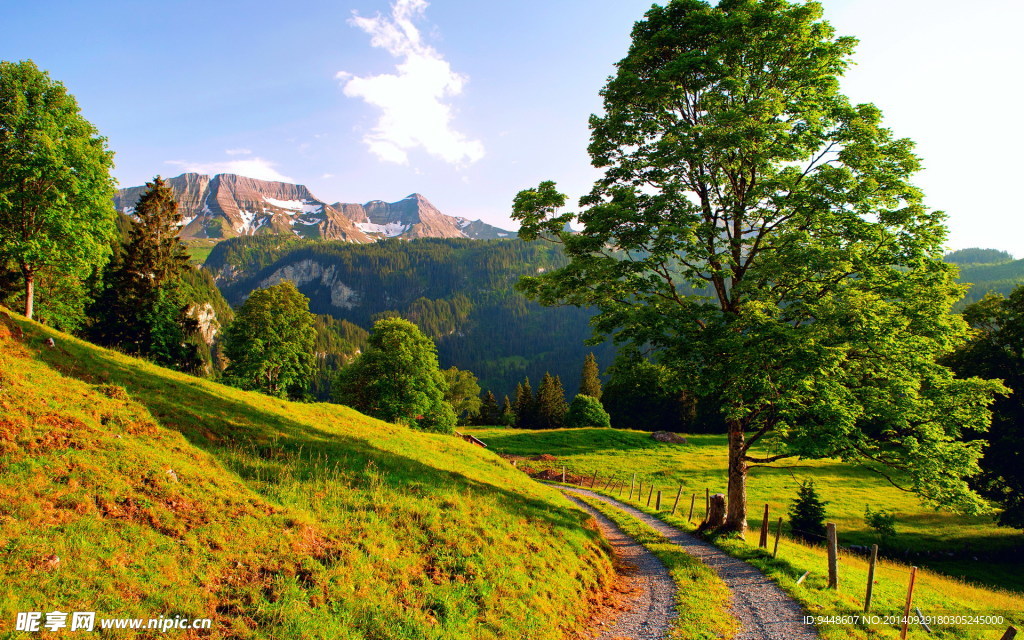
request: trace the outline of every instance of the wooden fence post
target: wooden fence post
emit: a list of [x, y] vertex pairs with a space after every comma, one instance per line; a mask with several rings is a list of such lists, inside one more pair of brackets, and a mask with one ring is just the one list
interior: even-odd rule
[[627, 499], [631, 499], [633, 494], [636, 477], [636, 473], [633, 473], [632, 476], [629, 495]]
[[1009, 626], [1004, 634], [1000, 640], [1014, 640], [1017, 634], [1017, 630], [1014, 626]]
[[759, 540], [759, 548], [767, 548], [768, 542], [769, 514], [769, 505], [765, 503], [762, 524]]
[[873, 589], [874, 577], [877, 561], [878, 551], [878, 544], [873, 544], [870, 557], [868, 572], [866, 592], [864, 608], [864, 612], [867, 613], [870, 611]]
[[608, 489], [611, 485], [615, 478], [613, 474], [609, 479], [604, 488], [605, 491], [609, 490]]
[[772, 557], [774, 558], [777, 557], [777, 554], [782, 525], [783, 519], [781, 516], [778, 520]]
[[619, 483], [618, 490], [618, 497], [621, 498], [621, 494], [624, 489], [625, 485], [624, 483], [624, 479]]
[[562, 467], [562, 483], [564, 484], [566, 481], [566, 469], [564, 465]]
[[901, 640], [905, 640], [907, 635], [909, 623], [909, 615], [911, 607], [916, 575], [917, 567], [913, 566], [911, 570], [905, 607], [903, 617], [901, 631]]
[[594, 488], [598, 474], [597, 470], [595, 472], [591, 482], [590, 488]]
[[673, 515], [676, 513], [678, 502], [681, 495], [681, 490], [682, 492], [683, 485], [680, 485], [677, 495], [675, 499], [671, 513]]
[[709, 488], [706, 488], [706, 495], [705, 516], [705, 520], [707, 520], [709, 510], [710, 506], [710, 492]]
[[833, 523], [827, 523], [826, 528], [826, 532], [828, 556], [828, 588], [834, 589], [838, 589], [837, 554], [837, 540], [836, 525]]
[[800, 585], [808, 576], [810, 572], [811, 571], [807, 571], [796, 581], [796, 585]]
[[692, 518], [695, 502], [695, 495], [697, 494], [693, 493], [691, 497], [691, 503], [688, 518], [688, 522], [692, 522]]
[[650, 505], [651, 499], [653, 495], [654, 489], [653, 484], [652, 484], [649, 491], [648, 497], [646, 502], [646, 506], [649, 507]]
[[642, 499], [642, 481], [638, 483], [637, 496], [638, 501]]
[[657, 493], [655, 510], [660, 513], [662, 494], [662, 490], [659, 490]]

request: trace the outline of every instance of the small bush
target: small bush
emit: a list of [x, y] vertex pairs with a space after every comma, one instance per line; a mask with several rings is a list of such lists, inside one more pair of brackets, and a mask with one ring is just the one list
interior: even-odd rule
[[578, 394], [571, 403], [565, 418], [564, 426], [568, 428], [599, 427], [610, 428], [610, 416], [604, 409], [599, 400], [591, 396]]
[[865, 523], [877, 532], [884, 541], [896, 535], [895, 522], [895, 513], [883, 509], [876, 511], [872, 511], [869, 506], [865, 506]]
[[789, 512], [791, 529], [794, 536], [811, 541], [818, 541], [825, 536], [826, 528], [824, 523], [826, 516], [825, 506], [829, 502], [821, 500], [817, 494], [812, 480], [808, 480], [800, 484], [797, 497], [793, 502]]

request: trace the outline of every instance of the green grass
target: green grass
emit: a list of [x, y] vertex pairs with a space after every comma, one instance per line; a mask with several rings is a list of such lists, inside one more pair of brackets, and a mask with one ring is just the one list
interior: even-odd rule
[[[187, 376], [96, 347], [0, 310], [0, 637], [31, 637], [36, 634], [10, 634], [17, 611], [96, 611], [99, 617], [211, 617], [214, 638], [450, 639], [563, 638], [581, 630], [613, 571], [607, 547], [587, 524], [589, 519], [553, 489], [535, 483], [490, 452], [450, 436], [421, 433], [384, 423], [337, 405], [292, 403]], [[12, 338], [14, 326], [25, 330], [24, 341]], [[42, 346], [47, 336], [56, 339], [56, 348]]]
[[222, 239], [191, 239], [185, 242], [190, 259], [193, 264], [200, 265], [204, 263], [214, 247]]
[[686, 553], [648, 525], [601, 501], [585, 496], [576, 496], [599, 511], [618, 525], [623, 531], [652, 552], [664, 563], [676, 585], [676, 616], [671, 623], [671, 637], [683, 640], [711, 640], [717, 638], [728, 639], [733, 637], [738, 630], [738, 621], [728, 611], [730, 604], [730, 590], [714, 571], [692, 556]]
[[[801, 544], [784, 535], [777, 560], [756, 547], [763, 504], [769, 503], [772, 526], [788, 506], [801, 478], [812, 477], [824, 498], [831, 501], [827, 508], [840, 533], [840, 544], [870, 544], [876, 541], [862, 520], [865, 503], [897, 510], [897, 544], [937, 551], [951, 545], [955, 549], [965, 542], [977, 549], [992, 550], [1019, 544], [1020, 533], [995, 527], [991, 520], [937, 512], [920, 506], [915, 498], [885, 484], [863, 469], [834, 461], [801, 461], [798, 469], [755, 469], [748, 484], [751, 526], [746, 541], [727, 538], [716, 542], [731, 554], [753, 562], [801, 601], [811, 613], [858, 612], [866, 583], [866, 562], [857, 555], [842, 553], [840, 567], [841, 588], [838, 593], [823, 588], [826, 563], [824, 547]], [[555, 461], [522, 461], [518, 465], [561, 470], [562, 464], [589, 477], [597, 470], [599, 490], [613, 473], [626, 480], [626, 495], [633, 472], [644, 486], [643, 498], [627, 501], [645, 511], [649, 485], [665, 491], [660, 517], [684, 529], [693, 529], [686, 521], [692, 494], [697, 494], [695, 520], [702, 516], [704, 487], [724, 493], [725, 436], [689, 436], [686, 445], [660, 444], [644, 432], [598, 429], [527, 431], [504, 429], [475, 429], [471, 432], [499, 452], [526, 457], [547, 454], [557, 457]], [[925, 614], [962, 613], [969, 611], [997, 612], [1019, 623], [1024, 621], [1024, 596], [998, 588], [978, 586], [934, 571], [919, 571], [914, 600]], [[887, 560], [880, 563], [872, 613], [900, 614], [906, 593], [909, 565]], [[977, 582], [1021, 588], [1020, 559], [1000, 567], [991, 563], [971, 563], [970, 577]], [[863, 629], [846, 625], [827, 625], [822, 632], [829, 638], [893, 637], [892, 628]], [[936, 637], [953, 638], [991, 637], [995, 631], [947, 626], [938, 628]], [[676, 516], [667, 515], [681, 483], [684, 489]], [[808, 569], [812, 574], [801, 586], [794, 583]], [[946, 569], [950, 563], [929, 563]], [[916, 559], [912, 561], [922, 567], [926, 560]]]

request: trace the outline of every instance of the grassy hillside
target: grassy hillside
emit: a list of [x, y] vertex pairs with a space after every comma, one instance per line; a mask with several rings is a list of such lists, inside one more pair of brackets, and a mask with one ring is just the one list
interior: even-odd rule
[[[971, 545], [971, 554], [995, 554], [985, 563], [968, 558], [940, 561], [935, 557], [916, 557], [880, 562], [872, 612], [899, 616], [906, 593], [909, 565], [955, 571], [998, 588], [979, 587], [932, 571], [919, 572], [914, 600], [926, 614], [964, 614], [971, 611], [1010, 613], [1018, 624], [1024, 619], [1024, 596], [1004, 590], [1011, 587], [1024, 591], [1024, 573], [1019, 552], [1020, 532], [995, 527], [989, 518], [958, 516], [922, 507], [913, 496], [899, 491], [860, 468], [834, 461], [800, 461], [795, 469], [754, 469], [748, 485], [751, 530], [746, 542], [724, 539], [719, 544], [735, 556], [752, 560], [817, 615], [858, 613], [866, 582], [866, 560], [852, 553], [843, 553], [840, 564], [841, 589], [838, 594], [824, 589], [826, 560], [823, 547], [798, 543], [784, 534], [777, 561], [756, 549], [763, 504], [769, 503], [772, 525], [787, 509], [801, 478], [813, 478], [827, 504], [828, 520], [837, 523], [840, 545], [877, 543], [862, 519], [865, 504], [897, 510], [897, 533], [893, 546], [942, 555], [948, 550], [961, 551], [964, 544]], [[694, 522], [703, 515], [705, 487], [725, 493], [725, 436], [687, 436], [688, 444], [659, 444], [645, 432], [599, 429], [532, 431], [505, 429], [475, 429], [470, 431], [497, 451], [530, 458], [546, 454], [554, 459], [519, 462], [535, 469], [566, 467], [588, 477], [597, 470], [599, 490], [612, 473], [626, 479], [625, 499], [633, 472], [644, 486], [642, 499], [629, 502], [653, 513], [646, 506], [649, 485], [663, 491], [662, 518], [684, 529], [693, 529], [687, 522], [691, 494], [697, 494]], [[824, 635], [829, 638], [896, 637], [892, 629], [880, 624], [872, 633], [845, 625], [829, 625]], [[952, 638], [998, 637], [991, 627], [943, 626], [937, 636]], [[684, 487], [676, 517], [667, 516], [681, 483]], [[813, 573], [802, 586], [794, 581], [807, 570]]]
[[80, 341], [0, 310], [0, 637], [36, 637], [41, 634], [12, 634], [18, 611], [97, 611], [97, 617], [212, 617], [211, 637], [373, 639], [404, 638], [562, 638], [578, 630], [612, 569], [607, 552], [581, 514], [554, 490], [531, 482], [493, 454], [450, 436], [422, 434], [377, 421], [337, 405], [290, 403], [175, 373]]

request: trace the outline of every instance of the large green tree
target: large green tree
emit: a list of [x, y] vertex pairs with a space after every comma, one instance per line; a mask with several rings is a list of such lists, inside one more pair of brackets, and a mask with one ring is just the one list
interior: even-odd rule
[[[521, 282], [523, 290], [541, 302], [597, 306], [596, 329], [653, 351], [658, 362], [671, 368], [679, 386], [720, 406], [728, 428], [728, 528], [746, 529], [748, 469], [792, 457], [834, 457], [860, 462], [931, 502], [969, 511], [987, 508], [963, 478], [978, 471], [979, 445], [961, 442], [961, 432], [987, 428], [991, 398], [1001, 385], [979, 379], [961, 380], [935, 361], [965, 338], [965, 324], [947, 311], [960, 294], [952, 266], [940, 261], [946, 233], [943, 214], [923, 207], [921, 192], [909, 181], [920, 165], [909, 140], [893, 138], [873, 104], [852, 105], [839, 91], [839, 77], [849, 63], [855, 39], [835, 36], [818, 3], [791, 3], [784, 0], [674, 0], [651, 9], [633, 29], [631, 48], [602, 92], [605, 113], [591, 118], [590, 156], [603, 175], [581, 202], [581, 213], [561, 212], [566, 200], [550, 181], [518, 194], [513, 205], [523, 239], [547, 238], [563, 243], [570, 265]], [[585, 228], [578, 234], [561, 231], [574, 216]]]
[[445, 399], [447, 384], [444, 374], [440, 371], [434, 342], [422, 333], [416, 325], [404, 319], [391, 317], [381, 319], [374, 323], [366, 351], [351, 364], [341, 370], [336, 379], [334, 390], [335, 400], [374, 417], [430, 431], [449, 433], [453, 430], [456, 422], [455, 411]]
[[104, 264], [110, 256], [110, 241], [115, 232], [115, 214], [112, 204], [114, 182], [110, 174], [114, 154], [107, 149], [106, 141], [80, 113], [77, 102], [60, 82], [54, 81], [30, 60], [16, 62], [0, 61], [0, 270], [10, 263], [20, 272], [24, 294], [24, 313], [29, 318], [33, 317], [37, 275], [44, 271], [58, 269], [62, 276], [83, 282], [94, 269]]
[[127, 239], [106, 270], [104, 288], [94, 305], [92, 335], [101, 343], [115, 345], [128, 352], [153, 358], [156, 362], [195, 372], [202, 366], [197, 347], [198, 322], [189, 314], [190, 303], [186, 300], [182, 279], [191, 267], [185, 247], [177, 237], [182, 217], [172, 192], [163, 179], [157, 176], [148, 186], [134, 207], [133, 217], [126, 220]]
[[316, 339], [313, 314], [309, 313], [308, 300], [289, 280], [276, 285], [254, 291], [238, 310], [233, 321], [225, 331], [224, 352], [230, 362], [224, 372], [225, 379], [230, 383], [245, 389], [254, 389], [278, 397], [299, 397], [304, 393], [315, 370], [314, 344]]

